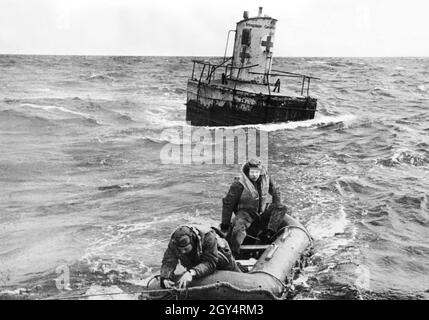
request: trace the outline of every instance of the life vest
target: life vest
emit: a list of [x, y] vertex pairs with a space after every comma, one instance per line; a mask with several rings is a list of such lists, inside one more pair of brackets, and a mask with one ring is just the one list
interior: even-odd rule
[[237, 211], [241, 210], [246, 212], [250, 214], [252, 218], [258, 217], [265, 209], [268, 202], [269, 188], [269, 178], [266, 170], [262, 165], [261, 170], [260, 180], [261, 186], [261, 197], [260, 199], [258, 191], [250, 180], [244, 172], [242, 168], [240, 177], [236, 178], [242, 184], [244, 188], [238, 203], [237, 207]]

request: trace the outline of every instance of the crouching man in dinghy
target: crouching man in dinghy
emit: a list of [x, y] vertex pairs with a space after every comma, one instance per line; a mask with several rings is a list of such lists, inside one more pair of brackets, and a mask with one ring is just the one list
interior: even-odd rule
[[[272, 237], [282, 226], [282, 222], [284, 217], [287, 212], [287, 207], [281, 204], [280, 193], [278, 189], [270, 178], [265, 167], [261, 163], [259, 159], [251, 159], [242, 166], [240, 177], [235, 178], [227, 194], [223, 199], [222, 219], [220, 227], [222, 232], [226, 234], [235, 258], [239, 258], [240, 247], [247, 235], [258, 236], [261, 243], [269, 243]], [[269, 193], [272, 197], [272, 202], [270, 206], [268, 199]], [[231, 218], [234, 211], [235, 215], [231, 223]]]
[[[166, 288], [171, 288], [176, 284], [180, 288], [185, 288], [193, 279], [197, 279], [211, 274], [216, 270], [221, 270], [240, 271], [237, 266], [233, 257], [227, 241], [219, 236], [212, 227], [196, 225], [188, 226], [181, 226], [176, 229], [172, 235], [167, 249], [164, 254], [161, 269], [161, 287]], [[188, 270], [178, 279], [177, 283], [174, 282], [176, 276], [174, 273], [179, 261]]]

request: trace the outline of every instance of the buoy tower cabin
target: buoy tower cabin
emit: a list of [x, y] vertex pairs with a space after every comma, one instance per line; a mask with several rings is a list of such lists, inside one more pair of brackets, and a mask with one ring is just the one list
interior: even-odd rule
[[[248, 12], [244, 12], [243, 19], [237, 23], [236, 29], [228, 32], [227, 42], [224, 57], [220, 63], [214, 63], [207, 61], [193, 60], [192, 76], [188, 81], [187, 87], [186, 120], [196, 126], [225, 126], [280, 122], [304, 120], [314, 118], [317, 104], [317, 100], [309, 96], [310, 83], [312, 79], [319, 79], [305, 75], [272, 69], [273, 52], [276, 24], [277, 20], [267, 16], [262, 16], [262, 8], [261, 6], [257, 17], [249, 17]], [[232, 58], [226, 58], [229, 36], [231, 32], [236, 32]]]

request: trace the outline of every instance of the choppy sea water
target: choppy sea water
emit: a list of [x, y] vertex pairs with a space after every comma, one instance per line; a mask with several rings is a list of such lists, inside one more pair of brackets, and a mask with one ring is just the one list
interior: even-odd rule
[[[159, 270], [161, 258], [171, 232], [179, 224], [193, 222], [219, 223], [221, 211], [221, 200], [241, 165], [178, 165], [161, 163], [160, 151], [168, 142], [160, 138], [164, 129], [181, 128], [185, 123], [186, 82], [192, 69], [191, 57], [89, 57], [67, 56], [4, 56], [0, 57], [0, 251], [0, 291], [3, 296], [42, 298], [60, 294], [56, 288], [57, 268], [62, 265], [70, 268], [70, 289], [78, 292], [139, 283]], [[295, 283], [294, 299], [381, 299], [398, 298], [429, 299], [429, 58], [276, 58], [273, 65], [278, 69], [313, 75], [323, 80], [312, 83], [311, 95], [319, 99], [315, 120], [256, 126], [261, 131], [268, 132], [269, 170], [281, 188], [283, 201], [292, 209], [293, 215], [306, 225], [315, 239], [314, 255]]]

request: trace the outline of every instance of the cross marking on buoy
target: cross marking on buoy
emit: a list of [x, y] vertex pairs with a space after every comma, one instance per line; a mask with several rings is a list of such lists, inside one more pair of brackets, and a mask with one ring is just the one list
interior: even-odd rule
[[261, 44], [263, 46], [266, 48], [265, 51], [270, 52], [270, 48], [273, 47], [273, 42], [271, 42], [271, 36], [268, 36], [266, 41], [262, 41]]

